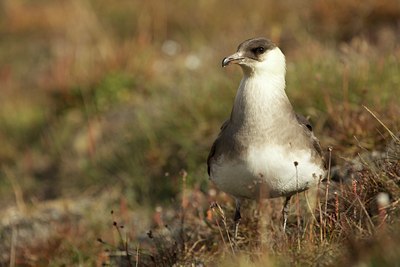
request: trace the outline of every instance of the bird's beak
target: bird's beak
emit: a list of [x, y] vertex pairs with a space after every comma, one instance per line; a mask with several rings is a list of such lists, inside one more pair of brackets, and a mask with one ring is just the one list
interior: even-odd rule
[[243, 55], [239, 52], [236, 53], [224, 58], [222, 62], [222, 67], [226, 67], [227, 66], [231, 63], [235, 63], [236, 64], [240, 62], [244, 59]]

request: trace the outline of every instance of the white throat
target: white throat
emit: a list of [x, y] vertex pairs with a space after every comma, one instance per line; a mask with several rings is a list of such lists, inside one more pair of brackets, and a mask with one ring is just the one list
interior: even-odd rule
[[279, 48], [275, 48], [267, 53], [263, 61], [250, 65], [242, 66], [244, 76], [240, 84], [235, 100], [232, 116], [233, 123], [238, 122], [245, 127], [252, 127], [260, 128], [272, 121], [283, 116], [289, 116], [292, 114], [284, 114], [292, 108], [285, 92], [285, 58]]

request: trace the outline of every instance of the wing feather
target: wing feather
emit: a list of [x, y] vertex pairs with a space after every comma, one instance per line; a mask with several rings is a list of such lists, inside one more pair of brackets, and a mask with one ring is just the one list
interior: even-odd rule
[[207, 160], [207, 171], [209, 176], [210, 176], [211, 170], [211, 161], [215, 155], [217, 146], [220, 141], [221, 136], [223, 132], [227, 127], [227, 124], [228, 126], [230, 120], [228, 118], [222, 125], [220, 128], [220, 132], [218, 136], [214, 142], [209, 153]]
[[312, 126], [308, 119], [303, 116], [304, 115], [299, 114], [295, 114], [296, 116], [296, 118], [299, 124], [303, 126], [305, 134], [306, 134], [309, 139], [310, 139], [315, 150], [322, 159], [323, 161], [324, 166], [326, 167], [326, 163], [322, 150], [320, 143], [316, 136], [314, 134]]

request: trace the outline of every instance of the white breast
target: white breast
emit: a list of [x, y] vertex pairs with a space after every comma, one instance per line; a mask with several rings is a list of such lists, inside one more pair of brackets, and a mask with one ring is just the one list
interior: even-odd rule
[[[293, 151], [281, 146], [270, 145], [263, 147], [250, 147], [246, 156], [240, 160], [232, 161], [227, 161], [222, 155], [212, 167], [212, 179], [220, 189], [236, 197], [255, 198], [269, 198], [283, 196], [290, 196], [297, 192], [303, 191], [316, 184], [319, 178], [324, 175], [324, 171], [319, 165], [312, 163], [310, 151], [302, 150]], [[294, 165], [297, 161], [297, 166]]]

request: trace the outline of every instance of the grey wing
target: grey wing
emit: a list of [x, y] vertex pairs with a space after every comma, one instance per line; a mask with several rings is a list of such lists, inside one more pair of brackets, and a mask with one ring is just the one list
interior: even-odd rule
[[297, 121], [302, 125], [305, 131], [304, 131], [307, 136], [311, 141], [313, 146], [316, 151], [321, 157], [323, 161], [324, 165], [326, 164], [320, 143], [316, 136], [314, 135], [312, 126], [310, 122], [303, 116], [299, 114], [295, 114], [296, 116]]
[[211, 170], [210, 172], [211, 166], [211, 161], [214, 156], [215, 156], [217, 146], [218, 146], [219, 141], [221, 134], [226, 128], [229, 123], [229, 119], [225, 121], [220, 128], [220, 132], [218, 137], [217, 138], [214, 142], [212, 146], [208, 156], [207, 159], [207, 170], [209, 177], [211, 172]]

